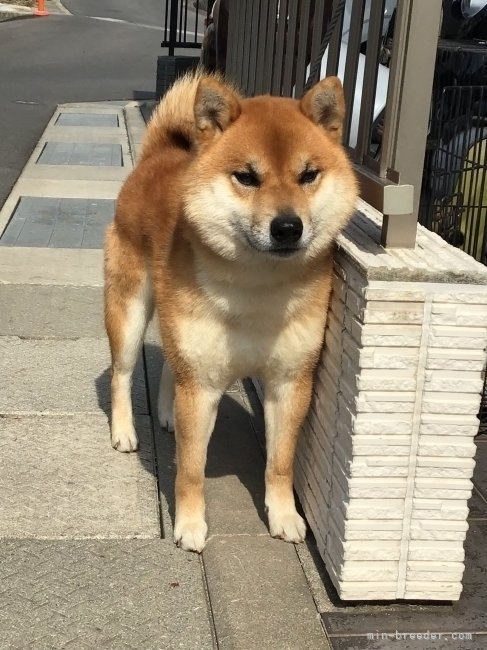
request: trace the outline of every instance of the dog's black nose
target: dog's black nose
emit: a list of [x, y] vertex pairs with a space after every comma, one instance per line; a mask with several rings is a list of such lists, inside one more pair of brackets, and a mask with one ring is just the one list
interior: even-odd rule
[[301, 219], [294, 213], [285, 213], [275, 217], [271, 222], [270, 229], [271, 238], [279, 245], [288, 245], [297, 243], [301, 237], [303, 230], [303, 224]]

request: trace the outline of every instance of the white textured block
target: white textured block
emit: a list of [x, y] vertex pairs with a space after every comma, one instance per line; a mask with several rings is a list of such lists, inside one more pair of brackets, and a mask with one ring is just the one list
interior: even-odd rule
[[434, 456], [439, 457], [443, 456], [457, 458], [461, 457], [468, 458], [472, 458], [475, 454], [476, 448], [474, 442], [462, 436], [433, 436], [425, 435], [420, 437], [418, 451], [418, 456]]
[[412, 519], [423, 520], [434, 520], [438, 519], [445, 520], [456, 520], [465, 521], [468, 515], [468, 508], [466, 500], [444, 500], [435, 499], [413, 498], [413, 506]]
[[409, 456], [405, 455], [398, 458], [397, 461], [387, 464], [382, 456], [375, 456], [377, 457], [367, 456], [357, 457], [351, 465], [350, 473], [354, 477], [365, 477], [369, 478], [386, 477], [394, 477], [398, 478], [408, 476], [408, 460]]
[[445, 561], [458, 562], [463, 562], [465, 555], [464, 548], [455, 541], [435, 541], [411, 540], [409, 544], [408, 560], [418, 560], [434, 562], [440, 557]]
[[455, 601], [459, 599], [462, 591], [462, 585], [461, 581], [455, 582], [451, 582], [445, 581], [434, 583], [430, 581], [411, 581], [406, 583], [406, 588], [404, 592], [404, 599], [409, 600], [423, 600], [448, 601]]
[[363, 369], [357, 377], [354, 376], [358, 390], [365, 391], [413, 391], [416, 389], [417, 381], [413, 368], [405, 369]]
[[428, 334], [428, 346], [444, 348], [467, 349], [472, 349], [476, 350], [484, 348], [487, 341], [487, 327], [460, 327], [441, 325], [430, 326]]
[[370, 301], [363, 312], [362, 323], [369, 323], [392, 324], [421, 324], [424, 316], [424, 302], [402, 302], [390, 301], [388, 302]]
[[343, 509], [346, 516], [351, 519], [363, 519], [367, 517], [374, 519], [401, 519], [404, 515], [404, 499], [357, 499], [357, 498], [347, 503], [339, 503], [339, 506]]
[[347, 450], [355, 456], [386, 456], [394, 458], [396, 456], [409, 456], [410, 450], [410, 441], [408, 437], [396, 435], [394, 436], [378, 435], [376, 436], [355, 436], [346, 440], [340, 440], [341, 445], [346, 446]]
[[480, 372], [474, 372], [451, 370], [425, 370], [425, 390], [430, 391], [472, 393], [476, 395], [481, 392], [483, 385], [483, 379]]
[[[414, 483], [416, 488], [427, 489], [461, 490], [471, 491], [472, 487], [472, 482], [467, 478], [458, 478], [446, 477], [442, 478], [420, 477], [416, 477]], [[464, 498], [463, 496], [458, 498]]]
[[431, 322], [435, 325], [451, 325], [468, 327], [475, 326], [485, 327], [485, 323], [487, 323], [487, 306], [483, 305], [433, 304]]
[[352, 561], [336, 566], [331, 556], [328, 554], [329, 563], [337, 577], [346, 582], [363, 582], [365, 587], [367, 583], [375, 583], [374, 588], [376, 588], [381, 584], [387, 584], [389, 589], [394, 585], [397, 580], [398, 574], [398, 563], [389, 561], [380, 561], [376, 562], [372, 561], [364, 562]]
[[471, 438], [477, 435], [479, 427], [478, 422], [473, 425], [462, 425], [446, 423], [438, 423], [422, 424], [420, 427], [420, 434], [425, 435], [462, 435]]
[[464, 478], [471, 479], [474, 471], [475, 461], [473, 457], [450, 457], [452, 458], [442, 457], [418, 456], [416, 460], [417, 464], [416, 471], [416, 477], [443, 478]]
[[361, 561], [365, 562], [374, 561], [384, 561], [399, 560], [400, 554], [401, 546], [399, 541], [387, 541], [383, 540], [379, 546], [376, 541], [360, 540], [354, 540], [348, 541], [336, 540], [336, 546], [344, 562], [351, 561]]
[[[471, 286], [465, 285], [457, 285], [452, 287], [451, 285], [437, 285], [438, 289], [434, 297], [434, 303], [453, 303], [465, 305], [468, 305], [474, 308], [476, 306], [483, 306], [487, 304], [487, 293], [485, 290], [481, 292], [476, 285]], [[444, 289], [452, 288], [450, 291]]]
[[427, 425], [435, 423], [456, 426], [464, 425], [473, 426], [479, 424], [477, 414], [473, 415], [461, 414], [451, 414], [441, 413], [437, 414], [425, 413], [424, 412], [420, 414], [420, 425], [426, 424]]
[[421, 326], [417, 325], [397, 325], [361, 324], [356, 319], [352, 319], [350, 330], [352, 336], [357, 343], [363, 346], [369, 346], [412, 347], [418, 347], [421, 339]]
[[410, 414], [394, 413], [358, 413], [354, 419], [354, 431], [355, 435], [378, 435], [386, 433], [389, 435], [410, 435], [412, 431], [412, 418]]
[[[447, 581], [454, 582], [461, 581], [464, 571], [464, 564], [459, 562], [448, 562], [443, 563], [441, 568], [437, 568], [434, 562], [429, 561], [427, 562], [412, 562], [408, 563], [408, 568], [407, 577], [408, 581], [423, 581], [442, 582]], [[416, 566], [419, 568], [410, 568], [410, 566]]]
[[[335, 276], [324, 351], [319, 365], [312, 406], [298, 448], [296, 487], [328, 571], [341, 599], [457, 599], [461, 592], [465, 537], [475, 449], [473, 439], [478, 429], [478, 413], [487, 339], [487, 269], [420, 227], [416, 250], [391, 249], [378, 255], [376, 242], [367, 249], [367, 217], [360, 215], [339, 239], [340, 248], [335, 257]], [[459, 284], [469, 277], [478, 285]], [[450, 277], [453, 283], [437, 283]]]
[[395, 368], [402, 369], [406, 368], [416, 370], [418, 362], [418, 348], [414, 347], [389, 347], [385, 346], [381, 347], [369, 346], [358, 349], [356, 343], [345, 333], [343, 337], [345, 349], [350, 357], [353, 358], [349, 348], [353, 346], [357, 353], [358, 358], [356, 362], [359, 368], [365, 368], [382, 369]]
[[424, 302], [426, 295], [425, 291], [419, 288], [415, 284], [409, 283], [372, 283], [364, 289], [364, 295], [367, 301], [380, 301], [403, 302], [407, 301], [419, 303]]
[[417, 487], [414, 491], [414, 495], [419, 498], [432, 499], [432, 498], [439, 499], [463, 499], [468, 500], [471, 495], [472, 489], [458, 490], [435, 488], [425, 488]]
[[393, 391], [389, 392], [385, 391], [362, 391], [355, 399], [355, 408], [357, 412], [372, 413], [410, 413], [414, 412], [415, 393], [411, 392], [405, 392]]
[[465, 538], [468, 527], [467, 521], [432, 520], [432, 521], [413, 520], [410, 529], [410, 538], [420, 540], [443, 540], [447, 541], [449, 540], [462, 542]]
[[456, 414], [475, 415], [478, 413], [480, 402], [480, 395], [476, 394], [443, 392], [427, 392], [423, 395], [422, 406], [423, 413], [445, 414]]

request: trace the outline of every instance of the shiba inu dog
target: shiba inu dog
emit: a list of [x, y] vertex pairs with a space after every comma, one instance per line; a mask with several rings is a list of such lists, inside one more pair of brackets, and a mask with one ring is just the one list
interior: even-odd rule
[[207, 530], [203, 489], [207, 445], [214, 426], [218, 404], [223, 392], [237, 377], [258, 376], [264, 382], [267, 456], [265, 501], [271, 535], [293, 543], [304, 540], [306, 525], [296, 511], [293, 490], [293, 460], [298, 433], [310, 403], [313, 371], [322, 346], [331, 284], [333, 240], [354, 211], [357, 193], [355, 175], [340, 143], [345, 104], [340, 81], [332, 76], [320, 82], [299, 100], [266, 96], [243, 98], [221, 79], [199, 72], [178, 80], [161, 101], [150, 120], [138, 162], [120, 192], [114, 220], [107, 230], [105, 250], [105, 313], [112, 358], [112, 409], [111, 440], [114, 448], [126, 453], [137, 449], [130, 397], [131, 375], [154, 304], [158, 314], [165, 359], [157, 410], [161, 425], [176, 432], [176, 501], [174, 539], [184, 549], [200, 552], [204, 547]]

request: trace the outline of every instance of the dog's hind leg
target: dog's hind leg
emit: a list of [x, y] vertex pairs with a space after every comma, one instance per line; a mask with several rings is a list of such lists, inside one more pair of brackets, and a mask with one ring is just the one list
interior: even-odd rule
[[111, 371], [111, 396], [112, 406], [111, 429], [111, 442], [113, 447], [123, 452], [135, 451], [139, 445], [133, 421], [131, 398], [131, 380], [146, 328], [152, 312], [152, 299], [151, 286], [145, 262], [131, 246], [128, 242], [122, 241], [118, 235], [115, 226], [111, 225], [107, 231], [105, 250], [105, 322], [110, 344], [112, 362]]
[[296, 445], [300, 428], [309, 407], [312, 387], [312, 376], [307, 373], [294, 380], [281, 383], [270, 382], [265, 384], [265, 399], [264, 403], [267, 451], [267, 460], [265, 477], [266, 487], [265, 502], [268, 516], [270, 532], [273, 537], [278, 537], [290, 542], [301, 542], [305, 539], [306, 529], [305, 523], [296, 510], [293, 489], [293, 465]]
[[169, 433], [174, 431], [174, 413], [175, 382], [173, 372], [167, 360], [165, 360], [162, 371], [159, 389], [158, 402], [158, 417], [161, 427], [166, 429]]

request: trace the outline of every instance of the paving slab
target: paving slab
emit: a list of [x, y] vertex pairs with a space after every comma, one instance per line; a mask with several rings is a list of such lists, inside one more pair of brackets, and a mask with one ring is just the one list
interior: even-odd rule
[[73, 541], [45, 540], [0, 540], [0, 622], [2, 650], [92, 650], [99, 647], [108, 650], [212, 650], [214, 646], [206, 596], [200, 568], [200, 556], [183, 552], [163, 540], [77, 540]]
[[119, 118], [117, 114], [95, 113], [71, 112], [60, 112], [54, 123], [56, 126], [79, 127], [119, 127]]
[[24, 338], [54, 337], [61, 338], [75, 338], [84, 337], [101, 338], [105, 336], [103, 305], [103, 290], [99, 287], [73, 287], [27, 284], [0, 284], [0, 302], [4, 307], [0, 312], [0, 336], [16, 336]]
[[[45, 340], [23, 339], [16, 337], [1, 337], [0, 342], [0, 413], [8, 414], [39, 413], [104, 413], [108, 416], [110, 409], [110, 358], [107, 340], [86, 338], [71, 340], [49, 339]], [[149, 415], [142, 359], [140, 357], [134, 373], [132, 396], [134, 413]]]
[[86, 287], [103, 287], [103, 254], [101, 250], [85, 249], [36, 249], [17, 247], [0, 247], [0, 285], [48, 285]]
[[108, 421], [104, 415], [80, 414], [62, 416], [0, 417], [1, 432], [0, 441], [0, 538], [157, 538], [161, 537], [151, 422], [148, 417], [140, 416], [136, 422], [140, 443], [140, 451], [136, 454], [121, 454], [111, 448]]
[[248, 650], [252, 648], [288, 650], [324, 650], [328, 645], [293, 545], [271, 538], [267, 535], [259, 536], [232, 535], [211, 538], [203, 552], [203, 558], [208, 584], [210, 598], [220, 650]]
[[90, 249], [103, 248], [104, 237], [107, 226], [112, 221], [115, 209], [115, 201], [108, 199], [68, 199], [45, 197], [21, 197], [19, 202], [6, 228], [0, 238], [0, 246], [14, 246], [52, 248], [77, 248]]
[[73, 142], [69, 143], [48, 141], [46, 142], [38, 159], [36, 164], [59, 165], [77, 165], [100, 166], [122, 166], [122, 148], [119, 144], [81, 143]]

